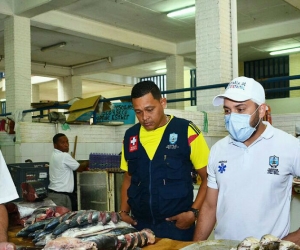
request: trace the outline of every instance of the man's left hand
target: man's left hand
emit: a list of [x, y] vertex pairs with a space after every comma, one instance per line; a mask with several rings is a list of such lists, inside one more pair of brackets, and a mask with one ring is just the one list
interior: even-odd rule
[[174, 221], [177, 228], [182, 229], [187, 229], [191, 227], [191, 226], [195, 221], [195, 217], [193, 212], [191, 211], [187, 211], [189, 212], [184, 212], [174, 216], [165, 219], [168, 221]]

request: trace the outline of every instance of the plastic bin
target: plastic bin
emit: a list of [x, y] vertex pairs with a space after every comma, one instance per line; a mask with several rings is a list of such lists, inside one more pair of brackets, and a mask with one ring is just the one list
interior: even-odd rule
[[21, 163], [9, 164], [7, 165], [10, 173], [19, 195], [19, 199], [16, 200], [22, 200], [22, 192], [21, 183], [26, 182], [33, 182], [38, 181], [44, 184], [47, 190], [48, 190], [49, 180], [49, 163], [47, 162], [35, 162], [31, 163]]

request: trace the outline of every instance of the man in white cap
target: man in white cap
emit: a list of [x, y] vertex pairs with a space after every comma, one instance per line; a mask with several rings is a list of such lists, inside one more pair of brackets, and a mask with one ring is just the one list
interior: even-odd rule
[[[194, 237], [195, 241], [207, 239], [214, 228], [215, 239], [242, 240], [247, 237], [252, 236], [259, 239], [266, 234], [271, 234], [279, 238], [283, 238], [289, 233], [290, 225], [290, 211], [291, 193], [293, 176], [300, 176], [300, 145], [298, 140], [293, 136], [273, 127], [270, 123], [263, 121], [266, 109], [264, 88], [252, 78], [239, 77], [232, 80], [227, 87], [224, 94], [217, 95], [213, 100], [213, 106], [223, 106], [225, 117], [225, 126], [228, 131], [229, 135], [217, 142], [211, 149], [208, 167], [208, 188], [204, 202], [199, 214]], [[300, 233], [299, 229], [292, 237], [288, 236], [287, 240], [295, 240]]]

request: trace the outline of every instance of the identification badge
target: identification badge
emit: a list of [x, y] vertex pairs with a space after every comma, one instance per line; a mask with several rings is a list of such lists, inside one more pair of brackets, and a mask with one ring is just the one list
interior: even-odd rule
[[129, 142], [129, 152], [133, 152], [138, 150], [138, 137], [137, 135], [135, 136], [131, 136]]

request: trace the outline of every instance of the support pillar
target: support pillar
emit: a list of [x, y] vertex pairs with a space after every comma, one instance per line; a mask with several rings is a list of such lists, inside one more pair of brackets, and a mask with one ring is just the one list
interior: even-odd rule
[[82, 97], [82, 80], [80, 76], [67, 76], [69, 77], [65, 77], [62, 79], [58, 79], [58, 100], [60, 101], [64, 101], [69, 100], [75, 97]]
[[[196, 0], [196, 15], [195, 19], [196, 25], [196, 44], [197, 86], [204, 86], [230, 82], [233, 78], [237, 76], [238, 68], [237, 49], [237, 35], [236, 0], [209, 0]], [[220, 111], [220, 108], [212, 106], [212, 100], [214, 96], [224, 91], [224, 88], [217, 88], [219, 89], [199, 90], [197, 92], [197, 110], [202, 111]]]
[[[6, 107], [7, 112], [14, 112], [18, 110], [25, 110], [31, 108], [31, 50], [30, 27], [30, 19], [23, 17], [15, 16], [6, 17], [4, 24], [4, 42], [5, 60], [6, 94]], [[31, 113], [26, 113], [23, 118], [24, 121], [31, 121]]]
[[[173, 55], [166, 58], [167, 74], [167, 90], [181, 89], [184, 88], [184, 58], [181, 56], [175, 55]], [[184, 109], [184, 102], [180, 102], [168, 103], [167, 107], [173, 109]], [[177, 99], [184, 98], [184, 92], [179, 92], [177, 93], [171, 94], [167, 94], [167, 99], [171, 100], [172, 99]]]
[[40, 101], [39, 92], [40, 94], [39, 85], [37, 84], [32, 84], [31, 87], [32, 87], [31, 90], [31, 102], [34, 103], [38, 103]]

